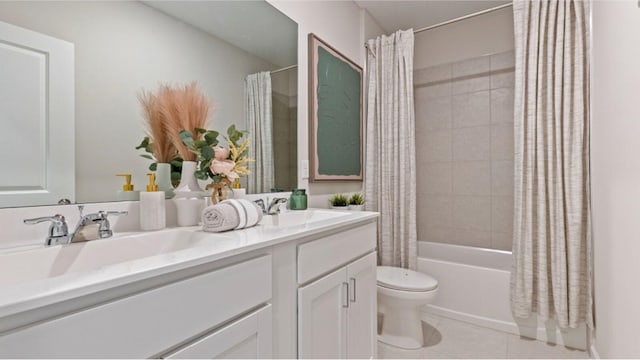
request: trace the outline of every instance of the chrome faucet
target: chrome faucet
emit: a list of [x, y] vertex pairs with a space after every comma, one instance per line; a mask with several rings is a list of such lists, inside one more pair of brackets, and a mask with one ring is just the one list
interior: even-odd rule
[[46, 221], [50, 221], [51, 223], [48, 231], [48, 235], [45, 241], [45, 245], [48, 246], [70, 243], [71, 238], [68, 232], [68, 227], [65, 220], [64, 216], [57, 214], [50, 217], [42, 217], [30, 219], [25, 219], [24, 222], [26, 224], [37, 224]]
[[[120, 216], [127, 215], [128, 211], [101, 211], [83, 216], [82, 214], [84, 206], [79, 206], [80, 215], [80, 219], [73, 234], [71, 236], [70, 243], [77, 242], [100, 239], [111, 237], [113, 235], [108, 218], [109, 215]], [[85, 233], [84, 229], [90, 226], [98, 226], [96, 238], [93, 233]]]
[[[78, 206], [80, 213], [80, 219], [73, 233], [69, 234], [68, 227], [64, 216], [58, 214], [50, 217], [43, 217], [23, 220], [25, 224], [35, 224], [47, 221], [51, 222], [45, 244], [48, 246], [86, 241], [111, 237], [113, 235], [108, 218], [109, 215], [119, 216], [128, 214], [128, 211], [101, 211], [86, 215], [82, 214], [84, 206]], [[98, 228], [95, 235], [84, 230], [90, 226], [95, 226]]]
[[267, 197], [267, 203], [270, 205], [266, 206], [265, 207], [265, 203], [263, 199], [260, 199], [253, 201], [261, 208], [264, 215], [274, 215], [279, 213], [280, 211], [280, 205], [285, 203], [289, 200], [285, 198], [274, 198], [273, 200], [269, 201]]

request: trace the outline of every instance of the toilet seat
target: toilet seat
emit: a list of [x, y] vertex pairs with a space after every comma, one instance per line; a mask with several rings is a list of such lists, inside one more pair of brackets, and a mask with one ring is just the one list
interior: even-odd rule
[[430, 276], [416, 271], [396, 267], [384, 266], [377, 266], [377, 284], [382, 287], [397, 290], [415, 292], [420, 292], [431, 291], [437, 288], [438, 284], [437, 280]]

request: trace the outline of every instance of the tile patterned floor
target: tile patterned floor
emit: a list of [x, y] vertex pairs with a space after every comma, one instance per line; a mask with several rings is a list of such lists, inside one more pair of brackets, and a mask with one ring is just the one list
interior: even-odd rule
[[393, 359], [397, 358], [418, 359], [465, 358], [518, 359], [589, 359], [589, 354], [584, 351], [572, 349], [559, 345], [549, 344], [486, 328], [442, 317], [429, 315], [423, 318], [423, 327], [425, 338], [425, 347], [415, 350], [404, 350], [378, 342], [378, 357], [382, 359]]

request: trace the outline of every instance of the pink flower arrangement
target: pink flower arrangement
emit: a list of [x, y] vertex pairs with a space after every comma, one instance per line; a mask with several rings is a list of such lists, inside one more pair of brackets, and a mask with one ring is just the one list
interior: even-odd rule
[[[212, 160], [210, 168], [211, 172], [216, 175], [224, 175], [228, 180], [233, 181], [240, 177], [237, 173], [233, 171], [236, 166], [235, 162], [231, 160], [225, 160], [228, 156], [230, 150], [219, 147], [215, 148], [216, 158]], [[219, 158], [219, 149], [227, 150], [226, 151], [226, 156]], [[220, 154], [224, 151], [220, 150]]]

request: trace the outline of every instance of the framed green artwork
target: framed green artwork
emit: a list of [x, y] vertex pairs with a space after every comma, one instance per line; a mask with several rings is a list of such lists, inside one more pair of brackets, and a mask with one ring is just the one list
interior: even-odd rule
[[362, 68], [313, 34], [309, 34], [309, 135], [310, 181], [363, 181], [363, 99], [363, 75]]

